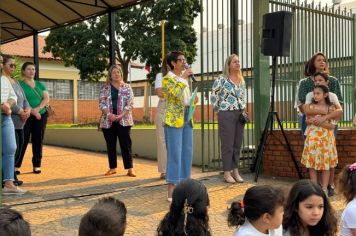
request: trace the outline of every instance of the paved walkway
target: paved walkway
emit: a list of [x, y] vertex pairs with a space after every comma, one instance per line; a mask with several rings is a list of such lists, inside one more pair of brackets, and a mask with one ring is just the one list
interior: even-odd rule
[[[26, 153], [25, 160], [19, 178], [25, 182], [23, 188], [30, 191], [26, 195], [15, 197], [3, 197], [3, 204], [9, 206], [22, 212], [31, 225], [32, 235], [38, 235], [65, 236], [78, 235], [78, 228], [81, 217], [103, 196], [112, 196], [125, 202], [128, 212], [128, 223], [125, 235], [154, 235], [158, 224], [169, 208], [169, 204], [166, 200], [166, 186], [165, 181], [159, 179], [155, 162], [143, 159], [134, 159], [134, 166], [138, 176], [134, 178], [126, 176], [126, 172], [122, 168], [122, 163], [119, 159], [119, 174], [112, 176], [104, 176], [108, 165], [106, 154], [49, 146], [45, 146], [42, 170], [42, 174], [38, 175], [32, 173], [30, 153]], [[226, 219], [227, 213], [227, 208], [233, 200], [240, 199], [248, 187], [255, 185], [252, 174], [243, 175], [246, 180], [244, 184], [227, 184], [222, 181], [222, 177], [219, 172], [201, 173], [200, 168], [193, 168], [193, 178], [201, 180], [208, 188], [211, 205], [209, 209], [210, 224], [213, 235], [232, 235], [234, 228], [228, 228]], [[281, 187], [287, 192], [295, 180], [269, 178], [261, 176], [257, 184], [270, 184]], [[345, 206], [340, 196], [333, 196], [330, 201], [339, 214]]]

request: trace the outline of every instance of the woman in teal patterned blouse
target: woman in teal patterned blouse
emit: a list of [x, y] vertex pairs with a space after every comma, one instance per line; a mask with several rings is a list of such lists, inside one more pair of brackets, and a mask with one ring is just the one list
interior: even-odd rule
[[218, 111], [219, 133], [221, 141], [221, 152], [223, 164], [224, 176], [225, 181], [229, 183], [244, 182], [243, 178], [240, 176], [238, 168], [240, 153], [244, 132], [244, 123], [239, 120], [239, 116], [245, 110], [247, 98], [246, 95], [246, 85], [240, 69], [240, 62], [239, 58], [236, 54], [232, 54], [226, 59], [224, 69], [223, 75], [216, 79], [212, 88], [212, 93], [210, 98], [215, 111]]

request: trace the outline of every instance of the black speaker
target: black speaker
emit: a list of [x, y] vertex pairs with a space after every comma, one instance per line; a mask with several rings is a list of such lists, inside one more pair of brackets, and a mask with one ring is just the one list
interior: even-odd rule
[[275, 56], [290, 56], [290, 45], [292, 25], [292, 21], [293, 13], [286, 11], [280, 11], [278, 12], [270, 13], [263, 15], [263, 23], [262, 42], [261, 47], [262, 45], [262, 52], [264, 55]]

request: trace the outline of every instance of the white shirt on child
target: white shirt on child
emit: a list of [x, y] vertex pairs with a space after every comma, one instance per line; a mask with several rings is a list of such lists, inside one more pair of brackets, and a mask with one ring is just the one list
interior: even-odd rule
[[269, 230], [269, 234], [265, 234], [259, 231], [246, 219], [245, 223], [241, 226], [234, 232], [233, 236], [282, 236], [282, 225], [277, 229], [273, 230]]
[[352, 236], [351, 228], [352, 229], [356, 229], [356, 198], [353, 199], [353, 200], [348, 203], [341, 216], [340, 230], [341, 236]]
[[155, 89], [163, 87], [162, 86], [162, 81], [163, 77], [162, 73], [158, 73], [156, 76], [155, 81]]
[[[340, 105], [337, 95], [334, 93], [330, 92], [328, 93], [329, 97], [331, 103], [337, 106], [341, 106]], [[309, 92], [306, 96], [305, 104], [311, 104], [312, 102], [313, 96], [314, 96], [313, 92]]]

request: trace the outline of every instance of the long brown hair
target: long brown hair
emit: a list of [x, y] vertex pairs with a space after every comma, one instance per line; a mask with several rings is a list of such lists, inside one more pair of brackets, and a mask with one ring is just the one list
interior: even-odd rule
[[338, 177], [337, 186], [338, 191], [343, 194], [345, 198], [347, 203], [353, 200], [356, 196], [356, 163], [355, 163], [351, 165], [346, 165], [341, 172]]
[[337, 227], [337, 220], [333, 209], [326, 195], [322, 189], [318, 184], [314, 183], [310, 180], [304, 179], [305, 180], [300, 180], [296, 183], [293, 186], [289, 193], [286, 204], [285, 209], [283, 222], [283, 226], [284, 230], [289, 231], [291, 236], [300, 236], [300, 228], [302, 224], [299, 217], [298, 212], [299, 203], [302, 202], [309, 197], [314, 195], [323, 198], [324, 208], [323, 216], [317, 224], [313, 226], [307, 226], [309, 230], [311, 236], [317, 236], [321, 235], [326, 236], [332, 236], [336, 235]]
[[324, 73], [329, 74], [329, 70], [328, 65], [327, 58], [324, 53], [320, 52], [317, 52], [309, 59], [305, 66], [304, 71], [304, 75], [307, 76], [311, 76], [315, 74], [316, 73], [315, 62], [316, 58], [319, 56], [320, 56], [324, 57], [325, 61], [325, 68]]

